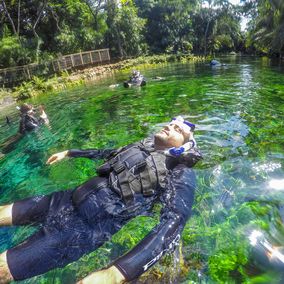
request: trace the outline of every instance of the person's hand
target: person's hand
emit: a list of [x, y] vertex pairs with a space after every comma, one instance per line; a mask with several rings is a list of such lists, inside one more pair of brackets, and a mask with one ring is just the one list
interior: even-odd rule
[[121, 273], [115, 266], [112, 266], [107, 269], [101, 270], [93, 273], [88, 276], [77, 283], [78, 284], [119, 284], [123, 283], [125, 279], [123, 275]]
[[65, 158], [68, 154], [68, 150], [54, 154], [50, 157], [49, 158], [46, 163], [47, 164], [52, 164], [61, 160]]
[[46, 125], [50, 124], [49, 123], [49, 120], [46, 113], [45, 113], [44, 109], [42, 105], [40, 105], [38, 109], [39, 109], [39, 116]]
[[44, 110], [43, 109], [40, 115], [40, 117], [44, 120], [48, 119], [47, 118], [47, 116]]

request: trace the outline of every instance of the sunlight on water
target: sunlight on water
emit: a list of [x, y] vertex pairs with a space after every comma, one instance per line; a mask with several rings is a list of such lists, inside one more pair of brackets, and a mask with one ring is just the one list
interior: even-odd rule
[[280, 190], [284, 190], [284, 179], [273, 179], [269, 181], [269, 186], [271, 189]]

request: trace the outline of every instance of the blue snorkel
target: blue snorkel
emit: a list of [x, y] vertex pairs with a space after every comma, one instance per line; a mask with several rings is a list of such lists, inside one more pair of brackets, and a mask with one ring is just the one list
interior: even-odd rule
[[194, 131], [195, 129], [195, 127], [196, 125], [188, 121], [184, 120], [184, 122], [183, 123], [187, 125], [191, 128], [191, 131]]

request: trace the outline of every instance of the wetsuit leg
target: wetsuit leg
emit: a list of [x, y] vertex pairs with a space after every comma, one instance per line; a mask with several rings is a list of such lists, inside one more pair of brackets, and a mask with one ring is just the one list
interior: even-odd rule
[[12, 221], [13, 225], [19, 225], [36, 224], [45, 222], [48, 213], [50, 208], [51, 202], [54, 208], [54, 204], [59, 204], [61, 199], [66, 200], [62, 197], [66, 195], [73, 199], [73, 203], [78, 204], [83, 202], [91, 192], [101, 189], [103, 186], [107, 185], [107, 178], [95, 177], [80, 186], [73, 192], [73, 190], [63, 191], [56, 192], [49, 195], [37, 196], [25, 199], [18, 201], [13, 204], [12, 213]]
[[20, 225], [35, 224], [44, 222], [46, 218], [49, 208], [51, 197], [53, 195], [48, 195], [44, 196], [37, 196], [21, 200], [14, 203], [12, 209], [12, 221], [13, 225]]
[[[36, 233], [19, 245], [7, 251], [7, 260], [10, 271], [15, 280], [21, 280], [42, 274], [52, 269], [63, 267], [72, 262], [77, 260], [85, 254], [95, 250], [111, 237], [114, 233], [118, 231], [125, 222], [108, 214], [106, 201], [113, 192], [104, 190], [99, 190], [91, 194], [81, 206], [85, 215], [83, 217], [78, 209], [73, 205], [72, 198], [72, 191], [68, 191], [58, 192], [52, 195], [49, 201], [49, 207], [47, 216], [42, 228]], [[89, 199], [92, 204], [91, 208], [85, 204]], [[96, 219], [92, 222], [89, 222], [92, 218]], [[92, 214], [96, 212], [96, 217]]]

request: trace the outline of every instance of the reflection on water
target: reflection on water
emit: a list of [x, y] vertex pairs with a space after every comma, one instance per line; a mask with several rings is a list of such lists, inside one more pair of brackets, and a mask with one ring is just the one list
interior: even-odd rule
[[[173, 117], [180, 114], [197, 124], [195, 137], [205, 159], [196, 167], [198, 185], [192, 219], [187, 224], [183, 236], [182, 254], [176, 251], [174, 257], [166, 257], [143, 278], [141, 282], [151, 281], [155, 283], [186, 283], [190, 280], [194, 283], [283, 283], [284, 225], [284, 175], [283, 168], [284, 154], [283, 150], [284, 132], [284, 80], [283, 67], [259, 59], [234, 57], [225, 59], [226, 66], [213, 69], [206, 65], [176, 64], [141, 70], [147, 79], [157, 76], [166, 78], [160, 81], [149, 80], [146, 87], [125, 89], [121, 86], [112, 89], [108, 86], [124, 80], [127, 76], [126, 72], [117, 73], [93, 84], [55, 94], [48, 94], [35, 99], [31, 103], [45, 105], [52, 128], [42, 128], [27, 135], [17, 143], [13, 150], [0, 159], [0, 176], [1, 204], [37, 194], [46, 194], [63, 188], [73, 188], [93, 175], [98, 163], [81, 159], [67, 160], [53, 166], [46, 166], [45, 161], [52, 153], [71, 148], [94, 148], [117, 147], [140, 139], [156, 130]], [[138, 242], [154, 225], [158, 217], [155, 213], [155, 219], [139, 219], [132, 221], [126, 231], [116, 234], [113, 240], [98, 250], [63, 269], [59, 269], [22, 283], [75, 283], [75, 279], [104, 266]], [[22, 228], [6, 228], [0, 230], [0, 242], [2, 251], [26, 238], [35, 229], [26, 227]], [[4, 123], [4, 113], [0, 115], [0, 144], [18, 131], [17, 110], [10, 107], [8, 114], [12, 122], [9, 126]]]

